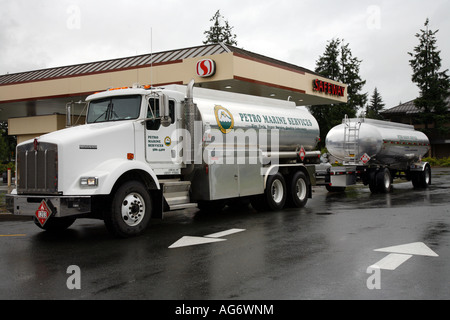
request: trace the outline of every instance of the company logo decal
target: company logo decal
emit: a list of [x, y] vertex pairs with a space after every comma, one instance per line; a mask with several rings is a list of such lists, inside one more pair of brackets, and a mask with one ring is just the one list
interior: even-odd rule
[[211, 59], [203, 59], [205, 60], [200, 60], [197, 64], [196, 69], [197, 75], [200, 77], [210, 77], [214, 75], [216, 70], [215, 66], [215, 62]]
[[171, 139], [168, 135], [166, 138], [165, 136], [164, 142], [165, 146], [169, 147], [171, 144]]
[[217, 123], [221, 132], [225, 134], [229, 133], [234, 127], [234, 119], [232, 114], [225, 108], [221, 106], [217, 105], [214, 110], [215, 115]]

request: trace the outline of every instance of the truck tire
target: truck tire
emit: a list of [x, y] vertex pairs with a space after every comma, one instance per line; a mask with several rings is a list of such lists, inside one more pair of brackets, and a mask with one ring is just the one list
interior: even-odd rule
[[372, 193], [376, 193], [378, 192], [377, 187], [377, 182], [376, 178], [377, 174], [377, 171], [373, 170], [372, 170], [367, 174], [368, 176], [368, 180], [369, 188], [371, 192]]
[[308, 197], [309, 183], [308, 179], [304, 173], [298, 170], [293, 176], [291, 181], [290, 190], [290, 194], [292, 202], [296, 208], [300, 208], [304, 207], [308, 201]]
[[431, 183], [431, 169], [429, 165], [425, 165], [424, 171], [418, 172], [413, 172], [412, 175], [412, 179], [413, 187], [417, 189], [423, 188], [427, 188]]
[[266, 185], [265, 195], [265, 199], [270, 210], [275, 211], [283, 209], [286, 201], [287, 195], [286, 185], [284, 177], [279, 173], [274, 174], [276, 175], [271, 175], [268, 179]]
[[112, 199], [110, 212], [107, 212], [104, 219], [105, 224], [109, 232], [115, 236], [123, 238], [137, 236], [144, 232], [150, 221], [152, 209], [152, 201], [150, 195], [144, 185], [138, 181], [130, 181], [121, 185], [115, 192]]
[[388, 168], [382, 168], [377, 172], [375, 176], [376, 184], [376, 191], [382, 193], [388, 193], [392, 191], [392, 178], [390, 172]]

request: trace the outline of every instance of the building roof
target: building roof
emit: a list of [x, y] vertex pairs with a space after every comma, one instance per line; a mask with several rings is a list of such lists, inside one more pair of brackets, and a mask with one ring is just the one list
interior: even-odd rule
[[308, 73], [315, 74], [314, 72], [307, 69], [274, 59], [242, 49], [220, 43], [216, 44], [206, 45], [142, 55], [107, 60], [80, 64], [67, 66], [57, 67], [11, 74], [0, 75], [0, 85], [5, 85], [23, 83], [35, 81], [49, 80], [108, 72], [155, 66], [182, 60], [188, 58], [194, 58], [231, 52], [252, 59], [262, 60], [267, 63]]
[[[413, 114], [417, 114], [422, 112], [416, 107], [414, 101], [416, 100], [412, 100], [405, 103], [399, 105], [390, 109], [385, 110], [380, 113], [388, 115], [395, 114], [407, 114], [405, 115]], [[450, 112], [450, 96], [448, 97], [447, 97], [445, 101], [447, 102], [448, 109]]]
[[[11, 118], [37, 116], [57, 113], [66, 114], [65, 106], [72, 101], [84, 101], [88, 95], [112, 87], [122, 87], [137, 83], [161, 86], [172, 84], [187, 84], [194, 78], [197, 87], [239, 93], [276, 99], [294, 101], [298, 106], [343, 103], [347, 102], [347, 89], [344, 96], [321, 92], [314, 89], [314, 82], [318, 80], [345, 86], [347, 85], [331, 80], [305, 68], [221, 43], [193, 47], [141, 55], [24, 72], [0, 75], [0, 121], [5, 121]], [[197, 63], [205, 58], [213, 58], [216, 64], [215, 73], [208, 77], [203, 77], [198, 74]], [[81, 113], [81, 109], [75, 112]]]
[[405, 103], [399, 105], [390, 109], [382, 111], [381, 113], [384, 114], [415, 114], [420, 112], [418, 108], [415, 106], [414, 101], [416, 100], [412, 100]]

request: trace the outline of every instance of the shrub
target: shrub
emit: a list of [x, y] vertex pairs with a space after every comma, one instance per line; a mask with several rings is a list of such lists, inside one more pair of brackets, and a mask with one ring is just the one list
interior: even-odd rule
[[450, 157], [442, 158], [439, 159], [431, 157], [425, 157], [427, 158], [423, 158], [422, 161], [427, 162], [433, 167], [450, 167]]
[[13, 176], [15, 172], [15, 163], [11, 162], [8, 163], [4, 163], [0, 164], [0, 174], [5, 173], [3, 172], [7, 172], [7, 169], [10, 168]]

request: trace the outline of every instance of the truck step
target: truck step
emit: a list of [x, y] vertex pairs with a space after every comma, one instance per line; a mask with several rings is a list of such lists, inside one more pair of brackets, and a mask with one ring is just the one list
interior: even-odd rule
[[178, 210], [192, 208], [197, 208], [197, 203], [183, 203], [185, 204], [171, 205], [170, 206], [170, 210]]
[[189, 195], [191, 183], [190, 181], [178, 181], [172, 180], [174, 181], [165, 181], [161, 183], [161, 186], [163, 191], [163, 195], [166, 201], [169, 206], [170, 210], [177, 210], [181, 209], [197, 207], [197, 204], [190, 202], [190, 193]]

